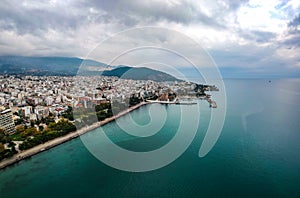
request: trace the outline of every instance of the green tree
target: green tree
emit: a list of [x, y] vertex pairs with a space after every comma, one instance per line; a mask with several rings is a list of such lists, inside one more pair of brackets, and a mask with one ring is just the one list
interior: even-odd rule
[[20, 125], [16, 127], [16, 132], [20, 134], [21, 133], [25, 131], [25, 126], [24, 125]]
[[4, 151], [5, 149], [3, 144], [1, 142], [0, 144], [0, 152]]
[[24, 137], [22, 138], [26, 137], [38, 134], [37, 131], [38, 130], [34, 127], [29, 127], [31, 128], [27, 128], [24, 132], [21, 133], [21, 137]]
[[30, 123], [31, 127], [34, 127], [34, 123], [35, 124], [33, 120], [31, 120]]
[[3, 144], [10, 142], [11, 140], [10, 136], [6, 134], [5, 133], [3, 129], [0, 129], [0, 143], [5, 143]]
[[13, 142], [11, 141], [8, 143], [8, 147], [12, 147], [11, 148], [15, 146], [16, 144]]
[[97, 113], [98, 122], [99, 121], [101, 121], [107, 118], [107, 113], [103, 110], [101, 110], [101, 111]]

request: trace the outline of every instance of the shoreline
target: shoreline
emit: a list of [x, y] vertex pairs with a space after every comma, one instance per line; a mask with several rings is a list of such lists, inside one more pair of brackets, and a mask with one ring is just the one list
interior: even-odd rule
[[39, 153], [43, 152], [68, 141], [78, 137], [97, 128], [113, 121], [124, 115], [125, 115], [134, 110], [144, 105], [149, 104], [148, 102], [142, 102], [125, 110], [119, 113], [118, 114], [99, 122], [99, 121], [89, 126], [87, 126], [61, 137], [59, 137], [44, 143], [36, 146], [27, 150], [21, 151], [20, 153], [16, 154], [10, 158], [4, 160], [0, 162], [0, 170], [17, 163], [25, 159], [27, 159]]

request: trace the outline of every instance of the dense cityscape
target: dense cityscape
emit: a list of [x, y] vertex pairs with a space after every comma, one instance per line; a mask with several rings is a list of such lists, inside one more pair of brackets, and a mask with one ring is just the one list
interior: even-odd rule
[[241, 197], [246, 198], [260, 197], [271, 198], [275, 197], [300, 198], [300, 0], [224, 0], [210, 1], [188, 0], [144, 1], [124, 0], [3, 0], [0, 6], [0, 186], [0, 198], [87, 198], [91, 197], [112, 198], [152, 197], [157, 198]]
[[156, 82], [148, 80], [138, 80], [122, 79], [115, 77], [93, 76], [78, 76], [74, 77], [58, 76], [0, 76], [1, 85], [0, 92], [0, 159], [8, 158], [15, 154], [55, 138], [65, 135], [78, 129], [98, 121], [102, 121], [127, 109], [144, 101], [160, 101], [166, 103], [179, 103], [179, 98], [190, 97], [201, 97], [210, 100], [209, 95], [204, 92], [209, 91], [218, 90], [215, 86], [199, 85], [195, 83], [181, 81], [179, 82]]

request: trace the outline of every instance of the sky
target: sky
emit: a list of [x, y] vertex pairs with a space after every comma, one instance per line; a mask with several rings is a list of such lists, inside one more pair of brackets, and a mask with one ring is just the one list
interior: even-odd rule
[[[191, 45], [187, 46], [185, 41], [189, 39], [188, 44], [192, 40], [201, 46], [210, 56], [221, 70], [243, 75], [249, 73], [255, 76], [263, 75], [276, 76], [300, 76], [300, 0], [294, 0], [226, 0], [222, 1], [186, 0], [154, 0], [150, 1], [120, 0], [93, 1], [83, 0], [42, 0], [38, 1], [26, 0], [2, 0], [0, 7], [0, 55], [45, 56], [72, 56], [84, 58], [89, 56], [95, 47], [105, 49], [106, 53], [92, 57], [97, 60], [106, 63], [111, 61], [106, 59], [107, 55], [125, 46], [143, 45], [160, 46], [167, 42], [174, 49], [179, 49], [183, 52], [196, 55], [197, 50], [193, 51]], [[152, 60], [159, 51], [148, 49], [141, 53], [137, 53], [133, 56], [129, 56], [118, 63], [123, 64], [147, 64], [150, 60], [144, 61], [145, 55], [152, 54]], [[158, 33], [149, 32], [139, 30], [127, 35], [125, 30], [146, 27], [167, 28], [168, 32], [163, 30]], [[188, 67], [188, 64], [182, 64], [176, 59], [171, 58], [164, 60], [164, 64], [175, 65], [179, 67]], [[106, 42], [105, 46], [98, 45], [114, 36], [116, 42]], [[175, 33], [168, 34], [171, 30]], [[161, 34], [166, 34], [163, 38]]]

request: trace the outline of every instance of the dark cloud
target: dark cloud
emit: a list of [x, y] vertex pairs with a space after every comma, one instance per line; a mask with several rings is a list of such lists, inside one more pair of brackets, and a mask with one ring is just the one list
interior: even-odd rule
[[272, 32], [262, 31], [246, 31], [240, 30], [240, 34], [239, 35], [244, 38], [248, 40], [254, 41], [258, 43], [263, 43], [268, 42], [276, 38], [277, 34]]
[[300, 47], [300, 29], [298, 29], [298, 26], [300, 26], [300, 12], [298, 15], [291, 20], [288, 24], [288, 30], [286, 35], [285, 36], [285, 37], [281, 43], [285, 48], [289, 49], [296, 48]]
[[[0, 54], [31, 55], [57, 55], [84, 56], [100, 42], [110, 36], [118, 32], [129, 28], [147, 26], [159, 26], [177, 30], [192, 36], [198, 41], [210, 44], [213, 49], [220, 48], [219, 52], [214, 54], [220, 62], [226, 62], [226, 66], [239, 66], [241, 62], [250, 65], [259, 65], [258, 60], [263, 65], [270, 65], [275, 63], [266, 58], [272, 56], [277, 51], [264, 46], [273, 45], [285, 48], [295, 49], [300, 46], [299, 26], [300, 22], [300, 13], [295, 17], [295, 12], [287, 1], [278, 4], [276, 8], [283, 12], [286, 18], [292, 18], [287, 25], [288, 29], [284, 38], [276, 28], [276, 24], [256, 25], [245, 20], [244, 24], [240, 24], [239, 16], [241, 7], [250, 13], [252, 9], [247, 0], [202, 1], [194, 0], [177, 1], [173, 0], [164, 1], [156, 0], [147, 1], [125, 0], [100, 0], [94, 1], [82, 0], [58, 1], [42, 0], [38, 1], [28, 0], [2, 0], [0, 7]], [[151, 43], [162, 43], [169, 42], [181, 48], [180, 43], [173, 36], [171, 41], [159, 35], [151, 35], [145, 33], [135, 36], [130, 44], [141, 40]], [[273, 17], [280, 21], [281, 14], [277, 16], [274, 10]], [[114, 48], [118, 48], [122, 41], [118, 41]], [[240, 47], [238, 51], [230, 46]], [[110, 51], [115, 50], [111, 45]], [[270, 62], [261, 62], [266, 60]]]
[[[288, 32], [287, 38], [285, 42], [283, 43], [289, 46], [300, 46], [300, 12], [294, 19], [289, 22], [288, 27], [289, 27]], [[298, 27], [299, 25], [299, 29]]]
[[57, 4], [53, 5], [49, 4], [49, 1], [39, 1], [37, 5], [32, 2], [26, 3], [18, 1], [9, 1], [5, 0], [0, 7], [0, 26], [2, 30], [6, 30], [15, 31], [20, 35], [25, 34], [31, 34], [38, 35], [42, 34], [50, 29], [58, 30], [62, 32], [68, 30], [73, 30], [77, 28], [81, 25], [91, 22], [95, 17], [99, 18], [99, 14], [92, 13], [85, 5], [79, 2], [76, 2], [65, 5], [63, 4]]
[[292, 28], [298, 28], [296, 27], [300, 26], [300, 12], [293, 20], [288, 23], [288, 26]]
[[186, 25], [191, 24], [203, 24], [215, 28], [225, 28], [224, 19], [227, 13], [235, 10], [247, 1], [225, 1], [217, 6], [212, 15], [208, 16], [203, 9], [206, 8], [197, 7], [194, 1], [167, 2], [163, 1], [135, 1], [131, 0], [127, 1], [120, 0], [80, 1], [82, 0], [66, 1], [60, 1], [56, 4], [52, 4], [48, 1], [30, 2], [11, 0], [5, 0], [0, 7], [0, 26], [2, 30], [8, 30], [15, 31], [19, 34], [33, 34], [38, 35], [50, 29], [55, 29], [60, 31], [71, 30], [75, 30], [80, 26], [87, 23], [109, 23], [114, 21], [128, 28], [138, 25], [151, 25], [161, 21], [172, 22]]
[[282, 44], [286, 46], [286, 48], [289, 48], [300, 47], [300, 32], [299, 30], [297, 35], [294, 35], [290, 36], [283, 41]]
[[[248, 0], [230, 1], [224, 1], [221, 3], [214, 2], [213, 4], [216, 4], [215, 8], [211, 10], [211, 15], [209, 16], [200, 8], [194, 5], [196, 1], [182, 1], [178, 2], [156, 1], [136, 1], [130, 0], [126, 1], [120, 0], [113, 0], [111, 1], [92, 1], [88, 2], [86, 6], [92, 7], [106, 12], [106, 17], [108, 18], [117, 20], [122, 23], [127, 25], [146, 24], [152, 24], [160, 21], [164, 21], [177, 23], [186, 25], [193, 24], [203, 24], [216, 29], [225, 28], [224, 19], [228, 13], [236, 10], [242, 5], [249, 1]], [[211, 5], [207, 5], [208, 8]]]
[[168, 3], [164, 1], [135, 1], [131, 0], [127, 1], [117, 0], [111, 1], [105, 1], [89, 2], [88, 6], [94, 7], [97, 9], [106, 11], [108, 17], [114, 18], [125, 24], [135, 24], [137, 21], [142, 24], [152, 24], [159, 21], [164, 21], [184, 24], [187, 25], [193, 23], [201, 23], [206, 25], [213, 26], [218, 28], [223, 26], [222, 24], [217, 22], [214, 17], [206, 15], [201, 9], [197, 9], [193, 2], [187, 1], [183, 1], [179, 3]]

